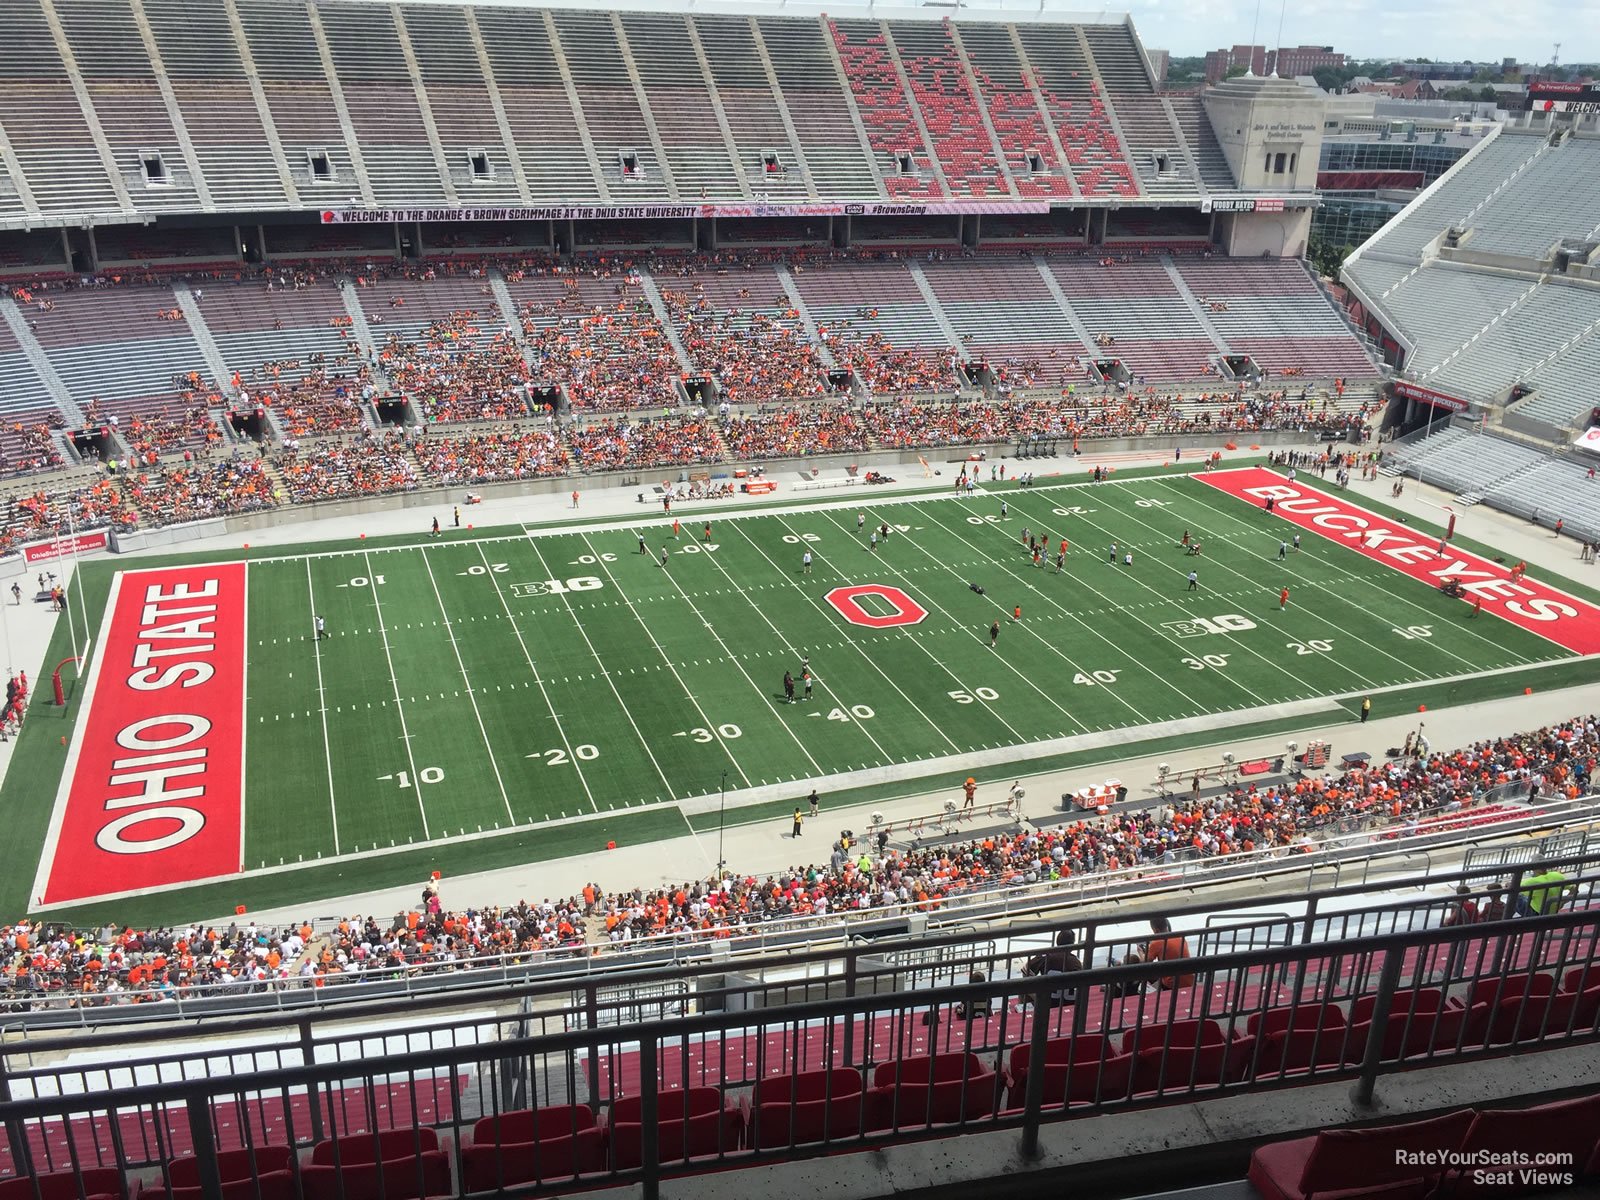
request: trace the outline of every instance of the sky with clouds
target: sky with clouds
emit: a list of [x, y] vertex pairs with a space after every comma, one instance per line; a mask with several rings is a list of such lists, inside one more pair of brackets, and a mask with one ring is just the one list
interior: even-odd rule
[[[1282, 45], [1329, 45], [1358, 59], [1385, 57], [1493, 61], [1512, 55], [1522, 62], [1547, 63], [1559, 39], [1562, 63], [1600, 62], [1600, 0], [1511, 0], [1507, 3], [1474, 4], [1467, 0], [1291, 0], [1283, 10]], [[1278, 0], [1261, 0], [1256, 36], [1250, 37], [1258, 8], [1252, 0], [1126, 0], [1116, 11], [1130, 11], [1146, 47], [1166, 48], [1176, 55], [1193, 55], [1239, 42], [1277, 46], [1280, 11]], [[1079, 8], [1068, 1], [1063, 8]]]

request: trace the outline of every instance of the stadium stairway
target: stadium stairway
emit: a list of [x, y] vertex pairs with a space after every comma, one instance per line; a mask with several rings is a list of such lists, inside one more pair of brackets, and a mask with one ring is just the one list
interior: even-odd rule
[[27, 319], [9, 292], [0, 290], [0, 316], [9, 328], [19, 348], [56, 405], [73, 425], [80, 426], [86, 423], [83, 414], [74, 401], [68, 388], [55, 369], [29, 326]]
[[691, 371], [690, 358], [674, 325], [658, 286], [652, 275], [647, 270], [640, 270], [639, 275], [642, 290], [650, 304], [652, 312], [668, 343], [672, 348], [681, 368], [685, 374]]
[[775, 272], [807, 335], [817, 348], [818, 355], [826, 367], [833, 369], [837, 364], [832, 352], [820, 335], [818, 327], [807, 307], [787, 264], [779, 263], [776, 267]]
[[1221, 353], [1230, 353], [1230, 349], [1221, 333], [1210, 320], [1204, 308], [1189, 287], [1170, 256], [1164, 254], [1159, 260], [1172, 282], [1180, 298], [1189, 309], [1206, 334]]
[[533, 354], [522, 323], [517, 316], [519, 309], [511, 295], [503, 275], [498, 268], [492, 268], [486, 273], [497, 304], [504, 319], [504, 327], [509, 330], [520, 349], [523, 362], [531, 370], [534, 364]]
[[383, 379], [387, 385], [377, 353], [379, 347], [372, 329], [368, 322], [353, 280], [343, 276], [338, 283], [345, 310], [351, 322], [351, 333], [363, 357], [372, 364], [375, 379]]
[[222, 354], [206, 323], [194, 291], [185, 281], [174, 284], [174, 293], [178, 306], [183, 313], [190, 333], [220, 389], [236, 398], [234, 391], [229, 385], [230, 373]]

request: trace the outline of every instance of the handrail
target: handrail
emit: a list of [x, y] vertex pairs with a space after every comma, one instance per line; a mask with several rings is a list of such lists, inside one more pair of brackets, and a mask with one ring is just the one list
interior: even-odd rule
[[[127, 993], [129, 1003], [79, 1009], [78, 1028], [139, 1022], [176, 1016], [215, 1020], [215, 1004], [231, 997], [267, 995], [277, 1009], [334, 1009], [359, 1000], [363, 987], [399, 985], [411, 998], [419, 991], [448, 990], [460, 1004], [462, 994], [497, 984], [570, 988], [576, 984], [670, 963], [681, 968], [685, 959], [706, 959], [716, 944], [718, 956], [741, 957], [781, 951], [791, 964], [797, 942], [810, 954], [814, 945], [837, 946], [885, 924], [902, 927], [918, 908], [898, 905], [843, 913], [827, 924], [808, 917], [766, 923], [747, 937], [691, 938], [670, 934], [641, 940], [627, 953], [595, 955], [586, 948], [544, 951], [467, 961], [481, 964], [463, 969], [462, 963], [414, 964], [398, 977], [373, 979], [370, 975], [314, 988], [299, 978], [257, 984], [199, 985], [183, 998], [155, 992]], [[1600, 816], [1600, 793], [1569, 801], [1558, 801], [1533, 809], [1528, 817], [1408, 837], [1399, 829], [1377, 831], [1378, 836], [1393, 832], [1392, 848], [1375, 850], [1372, 830], [1326, 838], [1314, 854], [1283, 847], [1146, 865], [1015, 886], [994, 886], [945, 896], [937, 909], [920, 911], [928, 926], [1014, 919], [1021, 913], [1039, 917], [1109, 900], [1123, 901], [1192, 889], [1197, 873], [1207, 883], [1305, 873], [1309, 890], [1318, 869], [1357, 857], [1363, 859], [1363, 881], [1370, 877], [1374, 863], [1464, 844], [1501, 839], [1572, 820]], [[29, 1022], [29, 1012], [0, 1016], [0, 1035], [34, 1023], [60, 1027], [60, 1008], [40, 1008], [55, 1017]], [[139, 994], [151, 998], [143, 1003], [131, 1000]]]
[[[402, 1015], [419, 1030], [426, 1014], [460, 1009], [465, 1003], [485, 1010], [517, 1001], [527, 1009], [543, 1000], [545, 1017], [571, 1019], [604, 1006], [597, 995], [606, 986], [639, 987], [661, 977], [646, 965], [581, 979], [528, 977], [517, 983], [424, 994], [374, 996], [357, 992], [348, 1003], [330, 1011], [308, 1008], [280, 1009], [268, 1015], [219, 1017], [199, 1012], [205, 1031], [212, 1036], [256, 1034], [297, 1027], [308, 1056], [312, 1045], [372, 1036], [371, 1032], [315, 1037], [312, 1021], [372, 1021]], [[900, 930], [900, 935], [870, 943], [870, 948], [839, 946], [788, 953], [772, 965], [804, 982], [813, 966], [843, 970], [852, 977], [860, 973], [862, 956], [882, 958], [907, 947], [928, 951], [972, 944], [972, 930], [969, 924], [952, 932]], [[141, 1043], [170, 1042], [174, 1034], [169, 1025], [149, 1025], [37, 1035], [18, 1023], [9, 1032], [24, 1036], [15, 1052], [34, 1056], [106, 1045], [124, 1052]], [[1523, 868], [1497, 863], [1453, 868], [1447, 873], [1402, 876], [1382, 883], [1385, 902], [1372, 912], [1399, 911], [1392, 897], [1395, 892], [1420, 891], [1448, 880], [1487, 887], [1510, 876], [1514, 887]], [[1343, 884], [1336, 878], [1333, 886], [1241, 898], [1238, 905], [1247, 909], [1306, 904], [1308, 926], [1340, 900], [1372, 895], [1372, 883]], [[672, 978], [692, 983], [702, 976], [721, 976], [729, 970], [726, 960], [704, 953], [672, 963]], [[1013, 945], [1048, 941], [1062, 925], [1060, 912], [1051, 917], [1013, 927], [1008, 938]], [[1216, 915], [1220, 909], [1214, 896], [1202, 900], [1164, 905], [1159, 911], [1181, 926], [1186, 917]], [[1096, 926], [1137, 919], [1147, 908], [1130, 913], [1116, 911], [1110, 919], [1087, 910], [1072, 921], [1089, 932], [1085, 951], [1093, 953]], [[1600, 868], [1600, 849], [1550, 856], [1550, 861], [1576, 869]], [[758, 964], [742, 964], [742, 974], [760, 979]], [[768, 991], [783, 985], [762, 981], [755, 986]], [[830, 969], [823, 978], [836, 978]]]
[[[708, 1077], [726, 1103], [767, 1073], [762, 1066], [785, 1052], [763, 1050], [773, 1032], [785, 1034], [806, 1026], [845, 1031], [842, 1045], [827, 1045], [824, 1061], [870, 1069], [917, 1050], [891, 1046], [881, 1059], [869, 1039], [854, 1052], [848, 1029], [881, 1016], [908, 1025], [914, 1014], [985, 1002], [999, 1017], [998, 1028], [964, 1018], [967, 1053], [981, 1055], [984, 1088], [998, 1087], [1007, 1051], [1030, 1046], [1030, 1062], [1043, 1063], [1054, 997], [1064, 992], [1076, 999], [1057, 1025], [1082, 1029], [1088, 1008], [1109, 1013], [1111, 1001], [1157, 987], [1163, 976], [1192, 973], [1231, 985], [1191, 989], [1192, 1007], [1139, 1003], [1131, 1022], [1103, 1032], [1145, 1031], [1140, 1041], [1160, 1052], [1159, 1078], [1151, 1095], [1111, 1091], [1103, 1098], [1067, 1103], [1059, 1090], [1046, 1097], [1042, 1071], [1030, 1071], [1021, 1106], [1003, 1112], [991, 1102], [975, 1117], [967, 1111], [943, 1133], [982, 1129], [1019, 1131], [1026, 1146], [1041, 1122], [1180, 1099], [1335, 1079], [1354, 1079], [1362, 1102], [1371, 1102], [1379, 1079], [1420, 1064], [1383, 1051], [1383, 1040], [1370, 1037], [1360, 1058], [1346, 1057], [1347, 1027], [1317, 1024], [1312, 1034], [1341, 1053], [1299, 1072], [1259, 1038], [1249, 1045], [1246, 1082], [1204, 1086], [1166, 1068], [1174, 1025], [1194, 1015], [1225, 1025], [1229, 1040], [1283, 1000], [1273, 988], [1249, 998], [1230, 984], [1253, 977], [1284, 980], [1292, 1003], [1339, 1003], [1357, 996], [1372, 1000], [1371, 1029], [1388, 1028], [1391, 1014], [1400, 1017], [1405, 1031], [1428, 1018], [1400, 988], [1421, 985], [1432, 963], [1465, 964], [1470, 944], [1498, 947], [1487, 970], [1482, 956], [1472, 982], [1491, 996], [1486, 1012], [1513, 1018], [1510, 1037], [1469, 1042], [1462, 1033], [1429, 1045], [1427, 1063], [1469, 1062], [1517, 1048], [1544, 1048], [1593, 1033], [1593, 1026], [1529, 1009], [1532, 992], [1515, 972], [1576, 965], [1594, 971], [1594, 934], [1600, 915], [1591, 910], [1351, 938], [1332, 947], [1314, 942], [1036, 975], [1025, 979], [965, 984], [891, 996], [849, 995], [756, 1011], [717, 1011], [639, 1023], [620, 1040], [613, 1030], [593, 1029], [538, 1035], [514, 1034], [484, 1045], [407, 1050], [364, 1062], [317, 1062], [254, 1072], [242, 1088], [237, 1078], [198, 1078], [0, 1101], [0, 1119], [20, 1163], [30, 1162], [30, 1134], [47, 1149], [76, 1123], [105, 1120], [112, 1145], [66, 1137], [67, 1149], [54, 1151], [79, 1172], [110, 1157], [119, 1169], [139, 1169], [171, 1155], [163, 1139], [179, 1119], [190, 1129], [200, 1171], [215, 1180], [214, 1106], [282, 1103], [284, 1127], [271, 1136], [297, 1146], [324, 1136], [310, 1114], [296, 1115], [286, 1098], [301, 1091], [314, 1098], [309, 1112], [340, 1112], [352, 1086], [366, 1096], [398, 1079], [401, 1089], [446, 1079], [454, 1100], [459, 1077], [493, 1080], [519, 1063], [552, 1064], [564, 1073], [579, 1061], [636, 1053], [640, 1078], [628, 1088], [641, 1100], [645, 1122], [653, 1131], [657, 1098], [675, 1083], [669, 1071], [688, 1068], [687, 1050], [735, 1039], [756, 1047], [753, 1064], [722, 1062]], [[891, 1129], [834, 1138], [824, 1148], [873, 1146], [928, 1136], [914, 1100], [897, 1101]], [[449, 1111], [426, 1116], [411, 1104], [391, 1118], [397, 1131], [440, 1125], [456, 1131], [456, 1152], [475, 1115], [453, 1103]], [[640, 1182], [650, 1195], [663, 1166], [647, 1133], [639, 1166], [612, 1171], [612, 1182]], [[700, 1170], [795, 1155], [791, 1146], [749, 1151], [719, 1141], [715, 1158]], [[125, 1113], [156, 1127], [155, 1142], [129, 1153], [119, 1133]], [[592, 1112], [623, 1097], [621, 1077], [614, 1073], [585, 1100]], [[1031, 1030], [1005, 1015], [1009, 999], [1027, 1000], [1035, 1012]], [[1111, 1052], [1099, 1040], [1079, 1061], [1103, 1073]], [[1507, 945], [1534, 948], [1528, 967], [1500, 951]], [[1352, 964], [1358, 968], [1348, 987], [1326, 988], [1328, 967], [1336, 983]]]

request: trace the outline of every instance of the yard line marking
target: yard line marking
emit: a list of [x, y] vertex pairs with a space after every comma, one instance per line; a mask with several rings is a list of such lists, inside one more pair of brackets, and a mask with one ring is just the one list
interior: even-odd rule
[[[1402, 601], [1409, 607], [1416, 609], [1436, 621], [1440, 619], [1439, 615], [1401, 592], [1397, 591], [1391, 591], [1383, 585], [1385, 581], [1369, 578], [1360, 578], [1352, 577], [1351, 581], [1365, 584], [1370, 587], [1375, 587], [1382, 591], [1387, 596], [1391, 596]], [[1499, 643], [1489, 636], [1467, 628], [1461, 628], [1460, 632], [1496, 648], [1500, 649]], [[1202, 499], [1201, 503], [1238, 524], [1242, 524], [1236, 516]], [[1473, 665], [1472, 660], [1463, 657], [1440, 646], [1439, 648], [1451, 657], [1469, 667]], [[1341, 543], [1323, 536], [1322, 540], [1336, 546]], [[1314, 586], [1316, 581], [1308, 581]], [[1319, 491], [1323, 489], [1313, 489]]]
[[[626, 606], [635, 618], [658, 653], [679, 682], [691, 704], [699, 714], [706, 728], [712, 728], [713, 724], [657, 640], [643, 616], [639, 613], [632, 600], [618, 582], [609, 565], [594, 548], [586, 535], [580, 534], [589, 550], [596, 560], [597, 567], [605, 572], [612, 585], [623, 598]], [[752, 785], [750, 779], [731, 752], [726, 742], [719, 738], [718, 742], [733, 767], [748, 786]], [[596, 655], [596, 662], [603, 661]]]
[[[1087, 727], [1077, 720], [1013, 665], [1001, 658], [1000, 662], [1015, 674], [1082, 731]], [[954, 672], [927, 647], [911, 637], [912, 644], [918, 645], [921, 650], [964, 689], [968, 683]], [[964, 630], [963, 624], [936, 602], [930, 599], [926, 603], [932, 608], [937, 608], [952, 624], [956, 632], [966, 632], [982, 645], [982, 639], [975, 634]], [[990, 705], [985, 705], [986, 709], [994, 715], [1012, 734], [1020, 744], [1029, 740]], [[854, 543], [856, 536], [841, 523], [828, 518], [844, 534], [847, 540]], [[847, 583], [852, 582], [835, 566], [832, 572]], [[888, 566], [888, 559], [880, 553], [878, 560]], [[904, 574], [891, 565], [889, 569], [904, 578]], [[785, 520], [785, 527], [792, 529]]]
[[515, 818], [503, 780], [475, 696], [475, 690], [471, 684], [456, 640], [454, 636], [452, 623], [445, 607], [429, 562], [426, 549], [418, 549], [429, 576], [451, 645], [455, 655], [480, 732], [509, 819], [515, 824]]
[[[614, 681], [608, 677], [607, 681], [619, 707], [628, 720], [645, 752], [669, 793], [675, 795], [675, 789], [651, 750], [650, 743], [644, 736], [627, 705], [623, 700]], [[567, 593], [563, 591], [561, 595], [562, 601], [595, 661], [601, 660]], [[526, 538], [527, 543], [539, 559], [541, 569], [547, 577], [552, 577], [550, 568], [534, 539]]]
[[[1294, 681], [1298, 687], [1299, 682], [1292, 672], [1287, 671], [1232, 633], [1219, 634], [1241, 652], [1257, 659], [1271, 668], [1275, 675], [1283, 675]], [[1178, 650], [1181, 656], [1186, 652], [1178, 640], [1142, 618], [1134, 616], [1135, 620]], [[1260, 704], [1268, 704], [1267, 700], [1234, 676], [1225, 676], [1236, 687], [1250, 696]], [[1174, 604], [1152, 585], [1137, 575], [1129, 576], [1143, 589], [1163, 598], [1164, 602], [1169, 605]], [[1113, 540], [1108, 530], [1093, 520], [1084, 522], [1101, 534], [1102, 540]], [[1171, 571], [1180, 579], [1186, 575], [1185, 571], [1162, 564], [1164, 569]], [[1121, 510], [1117, 510], [1118, 518], [1125, 516]], [[1179, 607], [1173, 611], [1186, 612]], [[1078, 520], [1085, 520], [1084, 516], [1078, 516]], [[1128, 518], [1139, 523], [1138, 518]], [[1159, 564], [1163, 560], [1155, 559]]]
[[567, 754], [569, 762], [573, 763], [578, 778], [594, 811], [599, 812], [598, 806], [579, 762], [573, 752], [573, 746], [561, 722], [542, 679], [502, 590], [491, 567], [481, 543], [478, 548], [486, 570], [486, 574], [494, 588], [521, 648], [533, 679], [538, 685]]
[[[790, 653], [796, 657], [803, 657], [763, 610], [723, 566], [715, 554], [705, 554], [701, 557], [712, 561], [738, 594], [768, 625]], [[734, 656], [715, 630], [691, 601], [690, 607], [712, 633], [728, 657], [767, 703], [777, 718], [777, 710], [769, 695], [754, 682], [740, 660], [744, 656]], [[790, 723], [778, 717], [783, 725], [819, 774], [826, 775], [825, 771], [801, 742]], [[860, 720], [850, 722], [873, 744], [881, 756], [887, 752]], [[824, 683], [822, 690], [836, 700], [840, 698]], [[674, 577], [673, 584], [683, 593], [682, 588]], [[820, 683], [820, 677], [812, 676]]]
[[[1188, 702], [1188, 695], [1173, 682], [1150, 667], [1137, 655], [1108, 638], [1091, 623], [1078, 617], [1047, 592], [1035, 586], [1002, 559], [996, 559], [992, 564], [1024, 583], [1030, 591], [1074, 620], [1108, 646], [1120, 657], [1124, 657], [1179, 696], [1181, 700]], [[1052, 642], [1023, 621], [1022, 627], [1072, 668], [1075, 673], [1093, 676]], [[1121, 695], [1117, 687], [1107, 687], [1102, 690], [1113, 697], [1144, 724], [1151, 719]], [[960, 541], [976, 545], [959, 527], [948, 526], [935, 515], [929, 519]], [[1110, 599], [1086, 581], [1075, 575], [1072, 579], [1110, 604]], [[918, 548], [933, 559], [937, 557], [918, 544]], [[995, 607], [1004, 612], [1004, 605], [994, 600]], [[960, 575], [951, 568], [950, 574]], [[1015, 540], [1006, 535], [1008, 542]]]
[[[905, 693], [893, 679], [872, 657], [861, 644], [852, 640], [840, 646], [829, 642], [826, 648], [831, 649], [845, 648], [855, 650], [865, 662], [873, 668], [933, 729], [954, 750], [959, 751], [960, 747], [946, 734], [944, 730]], [[832, 620], [819, 601], [808, 593], [775, 562], [747, 532], [736, 526], [736, 530], [775, 570], [779, 571], [788, 585], [798, 592], [827, 620]], [[793, 654], [795, 648], [785, 639], [786, 644]], [[886, 756], [891, 762], [894, 756]], [[832, 693], [837, 700], [837, 693]], [[874, 746], [878, 744], [874, 738]]]
[[[1415, 665], [1384, 649], [1322, 613], [1318, 612], [1315, 616], [1345, 637], [1360, 643], [1375, 653], [1397, 664], [1415, 678], [1418, 669]], [[1301, 573], [1289, 566], [1290, 559], [1284, 559], [1281, 569], [1296, 582], [1314, 590], [1329, 593], [1342, 602], [1352, 603], [1348, 597], [1339, 593], [1326, 582]], [[1239, 551], [1273, 566], [1279, 561], [1263, 552], [1248, 549], [1241, 539], [1218, 532], [1216, 536]], [[1219, 518], [1226, 519], [1248, 534], [1256, 532], [1232, 514], [1209, 502], [1202, 492], [1199, 504], [1217, 513]], [[1337, 655], [1326, 656], [1359, 680], [1363, 678], [1361, 671], [1347, 664]], [[1249, 578], [1243, 571], [1212, 558], [1214, 564], [1243, 579]], [[1439, 650], [1466, 666], [1472, 665], [1469, 661], [1440, 645]], [[1214, 527], [1197, 527], [1207, 529], [1208, 534], [1214, 531]], [[1194, 499], [1180, 492], [1186, 500]], [[1385, 595], [1396, 595], [1385, 590]]]
[[422, 799], [423, 783], [416, 768], [413, 750], [410, 744], [411, 736], [407, 727], [391, 652], [386, 633], [379, 599], [373, 577], [370, 554], [364, 554], [369, 589], [372, 594], [378, 620], [378, 627], [387, 660], [402, 732], [402, 740], [405, 747], [412, 782], [417, 794], [417, 802], [425, 840], [430, 838], [426, 811]]
[[306, 558], [305, 563], [309, 599], [313, 623], [313, 641], [317, 675], [318, 689], [329, 791], [330, 809], [333, 831], [333, 852], [336, 857], [340, 854], [339, 831], [336, 805], [330, 743], [326, 718], [325, 691], [320, 656], [320, 638], [316, 635], [315, 624], [317, 617], [310, 558]]

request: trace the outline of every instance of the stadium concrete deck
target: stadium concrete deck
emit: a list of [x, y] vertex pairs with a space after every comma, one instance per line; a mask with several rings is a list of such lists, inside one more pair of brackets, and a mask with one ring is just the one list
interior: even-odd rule
[[[714, 829], [682, 838], [607, 851], [602, 843], [592, 853], [443, 880], [445, 906], [454, 908], [576, 894], [589, 881], [610, 892], [711, 876], [718, 860], [718, 832]], [[1435, 749], [1445, 749], [1555, 721], [1597, 707], [1593, 688], [1577, 687], [1420, 713], [1387, 711], [1381, 691], [1373, 696], [1373, 718], [1363, 727], [1339, 713], [1324, 724], [1289, 735], [1302, 746], [1314, 738], [1326, 739], [1337, 756], [1362, 750], [1378, 758], [1421, 726]], [[821, 817], [806, 821], [802, 839], [791, 839], [788, 816], [748, 824], [749, 816], [732, 809], [721, 837], [723, 859], [731, 871], [758, 875], [824, 860], [841, 828], [864, 831], [874, 810], [898, 824], [939, 813], [952, 794], [923, 792], [852, 808], [831, 809], [824, 785]], [[1092, 767], [1021, 777], [1024, 816], [1041, 826], [1067, 819], [1060, 797], [1076, 788], [1117, 777], [1129, 787], [1129, 801], [1155, 801], [1156, 763], [1171, 762], [1175, 779], [1229, 751], [1242, 760], [1283, 755], [1286, 736], [1232, 742], [1225, 735], [1236, 715], [1219, 721], [1209, 746], [1127, 759], [1116, 754], [1116, 733], [1106, 734], [1104, 763]], [[1579, 544], [1480, 505], [1460, 512], [1456, 532], [1528, 563], [1535, 576], [1600, 584], [1600, 572], [1579, 559]], [[252, 547], [413, 531], [423, 536], [434, 514], [448, 526], [449, 509], [397, 508], [387, 511], [281, 526], [248, 534]], [[9, 670], [27, 670], [35, 703], [50, 703], [49, 667], [41, 659], [58, 615], [26, 600], [38, 569], [23, 569], [24, 604], [0, 604]], [[574, 515], [567, 492], [544, 496], [491, 499], [462, 510], [462, 522], [480, 526], [570, 520]], [[404, 886], [251, 914], [263, 921], [402, 910], [415, 901], [417, 886]], [[1376, 482], [1352, 482], [1349, 497], [1405, 511], [1421, 522], [1440, 522], [1451, 495], [1410, 481], [1399, 499], [1388, 496], [1394, 480], [1381, 476]], [[660, 520], [659, 507], [639, 504], [637, 487], [582, 491], [577, 514], [602, 519], [637, 516]], [[1004, 460], [1010, 472], [1031, 469], [1042, 483], [1081, 476], [1094, 462], [1065, 456], [1056, 459]], [[936, 481], [923, 478], [919, 468], [900, 472], [897, 483], [848, 493], [868, 499], [950, 482], [955, 466], [930, 459], [943, 474]], [[979, 771], [978, 804], [1002, 801], [1017, 774], [990, 768]], [[1165, 448], [1113, 457], [1118, 467], [1160, 465], [1171, 453]], [[674, 507], [695, 520], [744, 501], [711, 500]], [[234, 536], [184, 544], [179, 550], [217, 550], [239, 542]], [[0, 743], [0, 774], [8, 767], [12, 743]], [[843, 500], [845, 492], [825, 491], [818, 500]], [[794, 493], [783, 487], [775, 498], [793, 501]], [[2, 599], [14, 576], [0, 579]], [[55, 568], [70, 577], [69, 561]], [[1224, 457], [1253, 457], [1244, 450]]]

